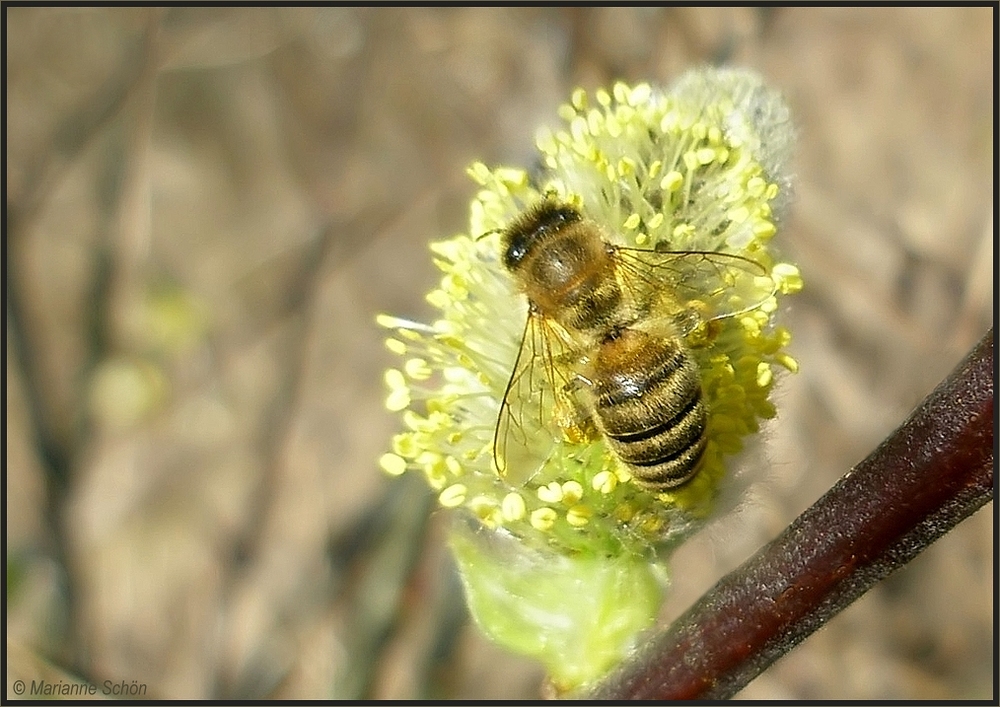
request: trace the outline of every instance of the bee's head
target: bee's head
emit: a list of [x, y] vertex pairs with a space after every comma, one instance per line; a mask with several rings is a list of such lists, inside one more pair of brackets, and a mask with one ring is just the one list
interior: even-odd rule
[[547, 236], [560, 231], [570, 224], [580, 221], [583, 217], [579, 210], [570, 204], [548, 197], [519, 216], [504, 230], [502, 239], [503, 247], [503, 263], [510, 272], [515, 272], [527, 255]]

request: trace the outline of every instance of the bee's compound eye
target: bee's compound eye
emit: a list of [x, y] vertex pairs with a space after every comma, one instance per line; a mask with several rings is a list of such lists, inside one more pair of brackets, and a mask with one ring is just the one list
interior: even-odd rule
[[547, 220], [549, 224], [553, 224], [560, 227], [566, 224], [575, 222], [582, 218], [579, 212], [573, 207], [566, 205], [559, 205], [552, 210]]
[[526, 233], [520, 232], [516, 232], [511, 235], [509, 244], [504, 254], [504, 265], [509, 270], [513, 270], [517, 268], [523, 260], [530, 249], [530, 240]]
[[581, 220], [582, 216], [575, 208], [567, 204], [556, 202], [543, 201], [531, 210], [526, 212], [512, 223], [505, 233], [506, 248], [503, 256], [505, 268], [512, 271], [517, 269], [532, 249], [552, 235], [560, 232], [569, 224]]

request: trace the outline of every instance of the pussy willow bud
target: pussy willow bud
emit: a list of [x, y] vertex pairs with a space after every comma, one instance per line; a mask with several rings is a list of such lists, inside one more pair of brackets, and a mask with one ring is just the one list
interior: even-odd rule
[[[473, 164], [468, 172], [480, 188], [470, 205], [469, 232], [430, 245], [443, 279], [426, 297], [440, 317], [427, 325], [381, 314], [377, 321], [394, 332], [386, 345], [402, 362], [385, 373], [388, 410], [401, 414], [403, 427], [379, 462], [388, 474], [421, 473], [437, 493], [440, 506], [461, 512], [451, 540], [473, 615], [486, 633], [503, 646], [542, 659], [558, 688], [572, 688], [598, 678], [628, 651], [637, 634], [655, 619], [666, 581], [666, 553], [710, 515], [727, 462], [776, 410], [770, 398], [780, 370], [797, 371], [797, 362], [785, 351], [791, 336], [778, 322], [781, 298], [803, 287], [797, 268], [776, 258], [770, 246], [790, 190], [785, 168], [793, 135], [785, 103], [750, 71], [707, 68], [689, 72], [668, 92], [619, 83], [590, 95], [578, 89], [560, 110], [563, 129], [542, 131], [537, 139], [542, 169], [536, 177], [518, 169]], [[704, 451], [695, 477], [674, 488], [655, 490], [637, 482], [599, 434], [567, 422], [554, 394], [528, 401], [542, 409], [523, 416], [503, 475], [494, 456], [498, 416], [522, 342], [529, 304], [502, 262], [502, 232], [517, 216], [545, 198], [569, 203], [597, 225], [613, 245], [649, 250], [724, 253], [761, 265], [760, 301], [743, 311], [686, 334], [707, 411]]]

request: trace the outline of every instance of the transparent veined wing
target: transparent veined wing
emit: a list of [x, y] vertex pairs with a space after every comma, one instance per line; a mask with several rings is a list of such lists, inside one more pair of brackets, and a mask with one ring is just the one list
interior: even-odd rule
[[503, 395], [494, 433], [493, 454], [495, 464], [500, 475], [513, 485], [519, 485], [530, 479], [545, 462], [566, 431], [567, 421], [573, 417], [575, 410], [571, 410], [576, 366], [581, 354], [562, 327], [531, 311], [527, 319], [518, 354]]
[[668, 317], [674, 321], [681, 335], [686, 335], [699, 326], [715, 320], [740, 315], [760, 307], [774, 295], [776, 287], [767, 269], [753, 259], [730, 253], [690, 251], [663, 252], [615, 246], [615, 263], [623, 289], [643, 317]]

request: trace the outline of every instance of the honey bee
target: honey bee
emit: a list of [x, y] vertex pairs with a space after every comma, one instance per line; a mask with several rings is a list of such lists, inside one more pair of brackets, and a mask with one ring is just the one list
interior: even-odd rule
[[501, 233], [502, 263], [528, 301], [529, 311], [517, 357], [504, 393], [494, 435], [494, 459], [499, 472], [506, 477], [508, 437], [520, 433], [522, 443], [528, 443], [525, 419], [571, 438], [600, 433], [639, 485], [654, 492], [681, 486], [697, 473], [705, 450], [708, 412], [703, 396], [700, 371], [686, 339], [697, 330], [703, 339], [710, 338], [718, 320], [757, 308], [775, 292], [766, 268], [751, 259], [727, 253], [686, 251], [664, 252], [618, 246], [604, 239], [600, 226], [571, 204], [548, 195], [511, 222]]

